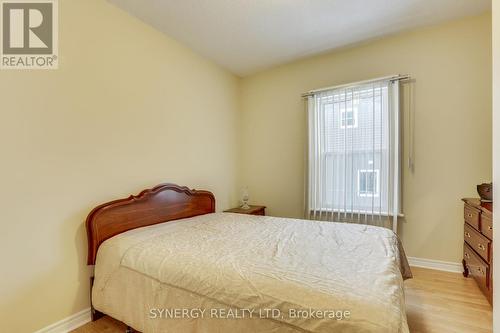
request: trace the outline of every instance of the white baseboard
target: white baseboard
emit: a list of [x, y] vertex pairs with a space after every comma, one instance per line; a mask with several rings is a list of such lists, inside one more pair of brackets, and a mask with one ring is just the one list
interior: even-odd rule
[[71, 331], [91, 321], [91, 312], [90, 308], [88, 308], [70, 316], [50, 325], [35, 332], [36, 333], [66, 333]]
[[408, 257], [408, 261], [411, 267], [412, 266], [443, 271], [460, 273], [463, 272], [463, 267], [461, 263], [450, 262], [444, 261], [412, 257]]

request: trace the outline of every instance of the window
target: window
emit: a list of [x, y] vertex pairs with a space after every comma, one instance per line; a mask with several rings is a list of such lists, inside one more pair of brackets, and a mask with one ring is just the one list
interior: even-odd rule
[[399, 84], [389, 81], [372, 82], [319, 92], [308, 98], [309, 145], [308, 186], [307, 198], [308, 212], [314, 218], [326, 212], [333, 216], [335, 212], [340, 213], [393, 216], [400, 212], [400, 199], [399, 98]]
[[371, 197], [371, 196], [375, 197], [379, 196], [379, 170], [358, 170], [358, 196]]
[[357, 127], [357, 109], [353, 108], [347, 108], [349, 109], [345, 109], [341, 110], [340, 117], [340, 127], [344, 129], [347, 128], [353, 128]]

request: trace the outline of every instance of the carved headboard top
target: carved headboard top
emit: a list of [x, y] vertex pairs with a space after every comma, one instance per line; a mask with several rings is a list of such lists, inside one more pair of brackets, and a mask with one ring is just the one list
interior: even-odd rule
[[86, 222], [88, 241], [88, 265], [94, 265], [98, 248], [102, 242], [116, 235], [132, 229], [174, 220], [196, 216], [215, 212], [215, 197], [210, 191], [192, 190], [186, 187], [173, 184], [162, 184], [150, 189], [144, 190], [137, 195], [132, 195], [127, 198], [116, 200], [102, 204], [93, 209], [88, 216]]

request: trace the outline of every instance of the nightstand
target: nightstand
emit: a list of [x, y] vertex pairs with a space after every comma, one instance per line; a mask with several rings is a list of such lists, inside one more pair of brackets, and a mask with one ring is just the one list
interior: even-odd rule
[[265, 216], [265, 206], [253, 206], [251, 204], [249, 209], [244, 209], [240, 207], [234, 208], [227, 210], [223, 211], [225, 212], [236, 213], [240, 214], [259, 215]]

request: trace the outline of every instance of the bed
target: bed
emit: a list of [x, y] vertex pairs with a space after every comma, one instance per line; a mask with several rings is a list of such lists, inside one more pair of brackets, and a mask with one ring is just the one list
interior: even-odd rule
[[397, 235], [387, 229], [362, 225], [226, 213], [215, 213], [215, 198], [211, 192], [193, 190], [172, 184], [164, 184], [144, 191], [138, 195], [97, 206], [89, 215], [86, 223], [89, 243], [88, 264], [95, 265], [91, 298], [94, 319], [104, 313], [141, 332], [340, 332], [408, 332], [405, 309], [403, 280], [412, 276], [405, 255]]

